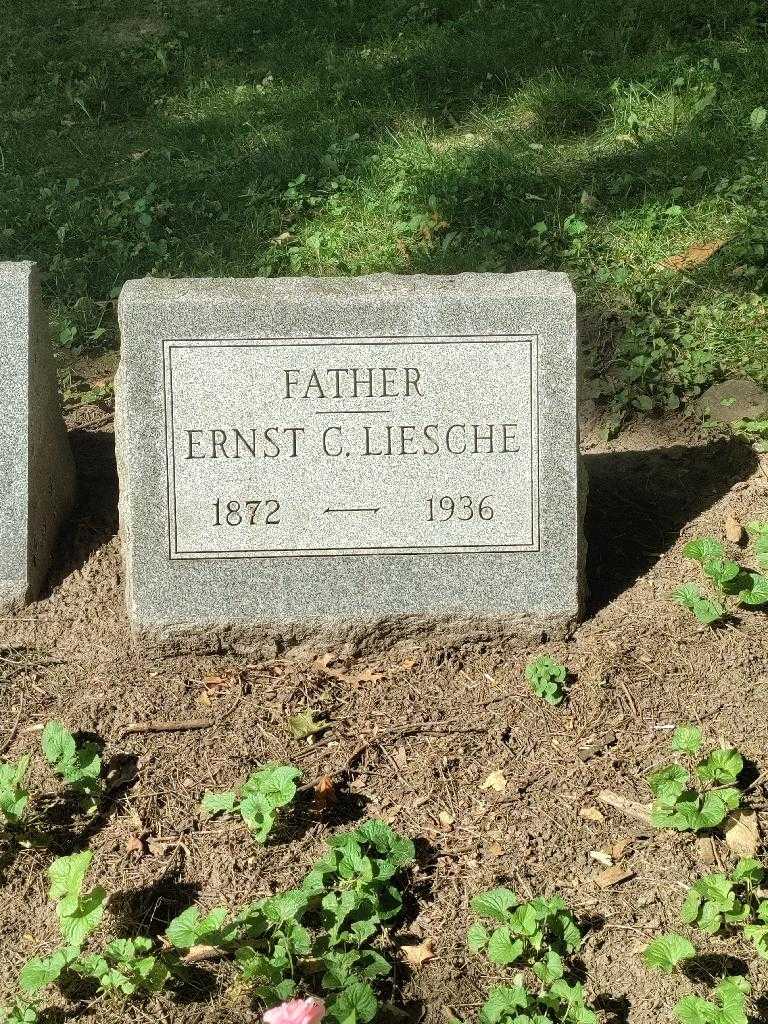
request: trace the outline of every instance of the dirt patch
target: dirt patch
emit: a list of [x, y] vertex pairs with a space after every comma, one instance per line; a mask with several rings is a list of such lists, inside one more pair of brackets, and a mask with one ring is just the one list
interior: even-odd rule
[[[236, 906], [299, 880], [331, 834], [367, 816], [382, 816], [418, 842], [405, 921], [392, 938], [434, 939], [435, 956], [416, 970], [398, 960], [389, 995], [413, 1020], [444, 1021], [444, 1007], [473, 1020], [492, 974], [465, 949], [469, 898], [484, 887], [507, 882], [523, 896], [559, 891], [590, 930], [581, 958], [590, 994], [608, 1024], [658, 1024], [683, 993], [706, 990], [701, 980], [648, 974], [638, 952], [658, 932], [676, 929], [683, 887], [708, 866], [690, 838], [656, 832], [601, 806], [603, 821], [583, 818], [604, 788], [645, 802], [644, 775], [662, 759], [672, 725], [684, 720], [700, 723], [711, 740], [728, 739], [764, 770], [768, 691], [768, 644], [765, 613], [744, 611], [722, 629], [704, 630], [667, 595], [693, 574], [680, 549], [696, 533], [722, 537], [725, 516], [768, 519], [768, 461], [737, 442], [700, 437], [688, 423], [644, 423], [607, 446], [588, 436], [584, 446], [591, 480], [588, 513], [590, 615], [570, 641], [445, 648], [427, 657], [420, 649], [356, 661], [308, 660], [290, 652], [263, 662], [230, 653], [161, 658], [131, 646], [123, 609], [112, 438], [96, 411], [83, 411], [70, 425], [82, 485], [76, 514], [62, 541], [49, 596], [0, 624], [0, 680], [3, 714], [0, 749], [14, 758], [39, 746], [37, 726], [54, 717], [101, 738], [116, 783], [103, 816], [70, 829], [51, 817], [51, 850], [21, 850], [6, 865], [0, 920], [0, 1000], [12, 996], [20, 964], [53, 948], [57, 933], [43, 873], [52, 856], [91, 844], [94, 874], [114, 895], [105, 927], [112, 934], [161, 933], [168, 919], [189, 903]], [[228, 788], [268, 758], [295, 762], [307, 780], [340, 772], [342, 799], [327, 817], [303, 800], [266, 850], [253, 845], [237, 824], [202, 820], [198, 807], [205, 788]], [[156, 1019], [191, 1024], [259, 1019], [246, 996], [234, 989], [229, 965], [202, 965], [180, 1000], [166, 996], [124, 1009], [107, 1003], [68, 1005], [67, 1014], [97, 1022]], [[575, 679], [569, 704], [553, 710], [532, 697], [521, 674], [529, 655], [545, 650], [566, 662]], [[738, 940], [712, 940], [698, 975], [745, 961], [757, 993], [768, 993], [768, 969]], [[291, 738], [286, 719], [309, 706], [332, 725], [316, 745]], [[589, 851], [615, 849], [628, 880], [604, 891]], [[171, 733], [125, 733], [131, 722], [210, 719], [207, 729]], [[508, 782], [502, 793], [480, 787], [490, 771], [499, 769]], [[752, 792], [751, 804], [764, 815], [767, 792], [761, 781]], [[128, 847], [136, 836], [152, 841], [139, 859]], [[34, 792], [53, 788], [42, 772], [32, 778]], [[224, 684], [206, 688], [205, 676], [221, 677]]]

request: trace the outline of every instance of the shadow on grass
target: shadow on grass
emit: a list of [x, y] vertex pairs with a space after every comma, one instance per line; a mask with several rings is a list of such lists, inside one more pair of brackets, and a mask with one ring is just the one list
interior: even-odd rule
[[[762, 32], [755, 7], [714, 0], [705, 7], [691, 0], [598, 1], [586, 6], [567, 0], [510, 5], [500, 0], [422, 2], [411, 0], [255, 4], [239, 0], [213, 10], [206, 3], [168, 0], [159, 12], [154, 0], [114, 0], [84, 8], [45, 0], [36, 6], [22, 5], [6, 45], [14, 67], [4, 101], [8, 111], [9, 186], [0, 195], [0, 218], [14, 227], [0, 242], [6, 258], [35, 257], [49, 271], [46, 284], [66, 344], [87, 346], [116, 340], [110, 298], [122, 281], [148, 273], [208, 275], [504, 270], [535, 266], [568, 267], [568, 243], [531, 249], [531, 226], [544, 219], [553, 232], [585, 191], [598, 195], [604, 217], [651, 205], [670, 206], [670, 190], [683, 184], [688, 207], [711, 196], [719, 181], [755, 149], [755, 134], [741, 128], [762, 96]], [[647, 107], [663, 107], [681, 75], [690, 95], [670, 129]], [[733, 288], [733, 274], [713, 261], [716, 285]], [[697, 74], [716, 89], [716, 102], [702, 101]], [[733, 108], [720, 109], [720, 97], [738, 92]], [[423, 223], [431, 210], [448, 230]]]

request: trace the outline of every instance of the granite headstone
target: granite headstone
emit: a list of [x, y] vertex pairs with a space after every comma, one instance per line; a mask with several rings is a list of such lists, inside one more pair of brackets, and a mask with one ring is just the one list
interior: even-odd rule
[[440, 277], [380, 275], [353, 279], [143, 280], [128, 282], [120, 297], [121, 362], [118, 375], [116, 424], [121, 523], [129, 613], [134, 626], [170, 636], [186, 629], [226, 632], [237, 626], [286, 642], [318, 633], [354, 640], [436, 630], [456, 634], [567, 628], [579, 614], [581, 594], [581, 505], [576, 406], [578, 363], [574, 294], [566, 275], [533, 272]]
[[50, 557], [62, 521], [71, 508], [74, 491], [74, 466], [60, 410], [56, 377], [37, 275], [33, 263], [0, 263], [0, 457], [0, 609], [5, 611], [19, 606], [37, 595], [47, 573]]

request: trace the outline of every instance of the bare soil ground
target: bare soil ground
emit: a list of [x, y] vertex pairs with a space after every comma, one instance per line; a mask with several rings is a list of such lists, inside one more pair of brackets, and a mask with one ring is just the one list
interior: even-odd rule
[[[164, 659], [132, 647], [123, 610], [112, 428], [96, 410], [84, 410], [69, 423], [81, 479], [81, 502], [61, 542], [48, 596], [0, 624], [0, 754], [15, 757], [38, 748], [41, 724], [54, 717], [103, 741], [112, 781], [106, 810], [94, 821], [70, 817], [48, 776], [33, 775], [33, 790], [48, 792], [37, 808], [51, 833], [49, 849], [22, 850], [6, 857], [0, 909], [0, 1002], [12, 997], [21, 963], [56, 944], [56, 921], [46, 897], [45, 868], [53, 856], [91, 845], [94, 875], [114, 894], [105, 928], [113, 934], [161, 933], [171, 916], [190, 903], [237, 906], [300, 880], [331, 834], [367, 816], [381, 816], [417, 841], [418, 863], [411, 876], [406, 920], [391, 935], [396, 969], [389, 995], [411, 1020], [444, 1021], [446, 1008], [469, 1021], [483, 1002], [492, 973], [465, 950], [469, 898], [494, 883], [508, 883], [523, 896], [559, 891], [590, 929], [581, 958], [590, 993], [608, 1024], [651, 1024], [672, 1019], [671, 1006], [686, 991], [706, 992], [706, 978], [748, 968], [758, 998], [754, 1020], [768, 1020], [768, 970], [739, 939], [711, 940], [687, 973], [668, 977], [647, 972], [638, 953], [653, 935], [676, 928], [684, 888], [699, 874], [730, 858], [725, 844], [655, 831], [598, 802], [603, 789], [646, 803], [645, 775], [663, 759], [672, 726], [682, 721], [700, 722], [710, 740], [727, 739], [753, 761], [751, 805], [765, 815], [768, 717], [768, 636], [766, 613], [745, 611], [721, 628], [707, 630], [669, 600], [670, 591], [696, 574], [680, 553], [685, 539], [701, 534], [722, 537], [724, 518], [768, 518], [768, 459], [731, 440], [702, 437], [686, 421], [642, 423], [606, 446], [587, 428], [590, 614], [568, 643], [511, 643], [503, 648], [401, 653], [353, 663], [292, 655], [258, 664], [228, 653]], [[324, 774], [336, 775], [340, 800], [328, 814], [317, 813], [308, 797], [288, 816], [275, 841], [262, 850], [235, 823], [202, 819], [198, 806], [204, 789], [227, 789], [268, 758], [296, 762], [309, 782]], [[185, 991], [137, 1004], [63, 1002], [52, 1020], [239, 1022], [259, 1019], [246, 995], [232, 988], [229, 964], [202, 965]], [[569, 704], [554, 710], [532, 697], [522, 674], [527, 658], [544, 650], [567, 662], [574, 679]], [[286, 719], [309, 706], [332, 725], [315, 745], [292, 739]], [[125, 732], [130, 723], [207, 718], [208, 728], [171, 733]], [[408, 968], [396, 949], [406, 938], [434, 940], [434, 956], [418, 969]], [[628, 878], [601, 889], [593, 851], [614, 851]], [[503, 792], [480, 788], [490, 772], [499, 768], [508, 782]], [[597, 806], [605, 820], [586, 820], [580, 812]]]

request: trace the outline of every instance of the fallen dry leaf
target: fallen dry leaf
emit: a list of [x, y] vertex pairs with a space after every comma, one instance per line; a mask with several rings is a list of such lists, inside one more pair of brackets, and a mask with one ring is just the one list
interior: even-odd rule
[[426, 962], [434, 957], [434, 943], [432, 939], [428, 938], [421, 943], [413, 945], [404, 945], [400, 947], [408, 964], [413, 967], [420, 967]]
[[408, 767], [409, 761], [406, 749], [403, 745], [399, 745], [393, 753], [392, 758], [400, 769], [404, 769]]
[[614, 865], [599, 873], [595, 878], [596, 883], [600, 888], [605, 889], [618, 885], [635, 877], [635, 872], [622, 867], [619, 865]]
[[611, 853], [612, 857], [616, 861], [620, 860], [632, 842], [632, 838], [621, 838], [612, 846]]
[[314, 787], [313, 805], [317, 811], [325, 811], [336, 802], [337, 798], [336, 788], [332, 778], [326, 775], [319, 778]]
[[724, 838], [730, 850], [739, 857], [754, 857], [760, 842], [760, 831], [756, 813], [751, 810], [743, 809], [734, 811], [726, 818], [724, 829]]
[[705, 864], [716, 864], [716, 858], [712, 838], [698, 838], [695, 842], [695, 847], [698, 859]]
[[480, 789], [491, 789], [501, 793], [506, 789], [507, 781], [504, 773], [500, 770], [495, 770], [489, 774], [481, 785]]
[[358, 685], [366, 683], [375, 683], [381, 680], [385, 673], [383, 669], [369, 666], [360, 673], [353, 677], [353, 681], [354, 685]]
[[138, 859], [144, 856], [147, 851], [147, 846], [144, 837], [137, 835], [132, 835], [128, 840], [125, 847], [126, 852]]
[[613, 858], [605, 852], [600, 850], [594, 850], [589, 852], [589, 856], [594, 860], [606, 867], [613, 867]]
[[598, 808], [591, 806], [586, 806], [579, 809], [579, 816], [583, 819], [597, 823], [602, 823], [605, 821], [605, 817]]
[[727, 513], [724, 524], [724, 531], [726, 539], [731, 543], [738, 544], [742, 541], [744, 534], [743, 527], [738, 521], [732, 513]]
[[495, 858], [502, 856], [505, 852], [504, 848], [501, 844], [497, 842], [492, 842], [488, 848], [488, 854]]
[[315, 719], [313, 710], [308, 708], [303, 711], [289, 717], [287, 721], [287, 728], [294, 739], [307, 739], [330, 728], [330, 723], [322, 719]]
[[168, 854], [173, 849], [175, 844], [167, 841], [150, 838], [147, 842], [147, 846], [149, 853], [153, 856], [162, 857]]
[[202, 677], [203, 685], [206, 691], [211, 692], [223, 689], [229, 689], [232, 684], [232, 678], [230, 678], [214, 675]]
[[223, 954], [220, 948], [214, 946], [201, 944], [199, 945], [194, 945], [183, 955], [182, 959], [185, 964], [192, 964], [220, 958]]
[[682, 271], [696, 268], [704, 263], [725, 245], [725, 240], [715, 240], [715, 241], [698, 245], [693, 245], [681, 253], [662, 261], [662, 266], [678, 271]]
[[348, 673], [344, 669], [332, 667], [340, 660], [336, 654], [329, 652], [317, 658], [313, 664], [312, 668], [317, 673], [339, 681], [349, 681]]

